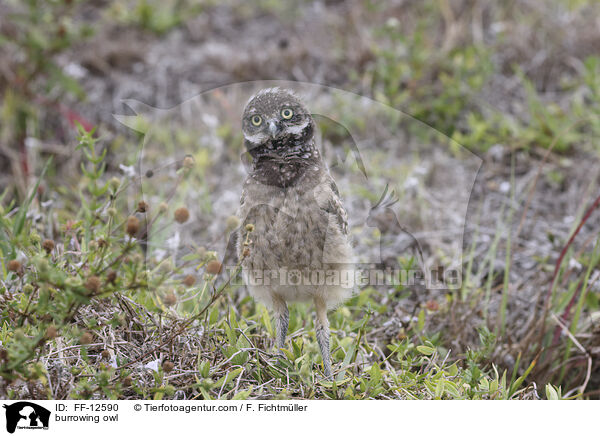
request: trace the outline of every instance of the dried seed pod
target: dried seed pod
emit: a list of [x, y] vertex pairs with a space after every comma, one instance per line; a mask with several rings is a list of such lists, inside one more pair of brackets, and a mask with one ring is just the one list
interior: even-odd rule
[[126, 231], [130, 236], [134, 236], [138, 233], [140, 224], [140, 222], [138, 218], [134, 216], [129, 216], [127, 220], [126, 227]]
[[181, 207], [177, 209], [176, 209], [174, 213], [174, 217], [177, 222], [181, 224], [187, 222], [190, 216], [189, 211], [186, 207]]
[[172, 306], [177, 303], [177, 298], [173, 290], [169, 290], [165, 296], [163, 297], [163, 301], [166, 306]]
[[217, 260], [212, 260], [207, 263], [206, 268], [206, 272], [209, 274], [215, 275], [219, 274], [222, 270], [222, 263]]
[[92, 334], [88, 332], [84, 332], [81, 336], [80, 339], [80, 343], [84, 345], [87, 345], [93, 342], [93, 338]]
[[48, 326], [45, 333], [45, 337], [48, 339], [53, 339], [57, 337], [58, 335], [58, 331], [55, 326], [51, 325], [49, 326]]
[[9, 261], [7, 266], [9, 271], [16, 272], [17, 272], [21, 269], [22, 265], [21, 262], [15, 259], [16, 260], [13, 260]]
[[114, 283], [117, 277], [117, 272], [113, 270], [109, 270], [106, 277], [106, 281], [109, 283]]
[[147, 211], [149, 207], [148, 203], [147, 203], [144, 201], [140, 201], [139, 203], [138, 201], [137, 212], [143, 213], [147, 212]]
[[50, 239], [45, 239], [42, 244], [43, 249], [48, 253], [49, 253], [54, 249], [55, 245], [54, 241]]
[[93, 276], [88, 277], [84, 285], [84, 287], [88, 290], [93, 293], [97, 293], [100, 289], [101, 285], [101, 279], [97, 276], [93, 275]]
[[194, 285], [196, 281], [196, 277], [194, 275], [188, 274], [190, 275], [186, 275], [182, 282], [185, 286], [190, 287]]

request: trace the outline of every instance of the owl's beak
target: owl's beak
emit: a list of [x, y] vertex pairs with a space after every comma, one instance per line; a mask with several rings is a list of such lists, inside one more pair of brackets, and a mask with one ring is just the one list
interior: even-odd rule
[[275, 120], [270, 120], [268, 124], [268, 129], [271, 136], [274, 139], [278, 136], [281, 131], [281, 130], [278, 124]]

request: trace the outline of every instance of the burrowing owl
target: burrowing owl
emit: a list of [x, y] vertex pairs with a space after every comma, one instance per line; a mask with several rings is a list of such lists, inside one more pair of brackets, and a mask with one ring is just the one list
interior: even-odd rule
[[313, 300], [316, 308], [316, 337], [321, 351], [325, 377], [331, 377], [331, 365], [327, 311], [336, 306], [352, 294], [354, 283], [352, 250], [347, 237], [347, 214], [341, 202], [337, 187], [321, 157], [314, 140], [315, 123], [311, 115], [295, 94], [288, 90], [270, 87], [259, 92], [250, 99], [243, 113], [242, 128], [246, 150], [251, 157], [250, 172], [243, 186], [239, 214], [242, 224], [240, 232], [250, 223], [254, 226], [248, 251], [243, 257], [244, 235], [238, 234], [238, 253], [242, 259], [242, 274], [252, 296], [275, 311], [276, 336], [275, 344], [278, 349], [284, 346], [288, 327], [289, 316], [287, 302]]

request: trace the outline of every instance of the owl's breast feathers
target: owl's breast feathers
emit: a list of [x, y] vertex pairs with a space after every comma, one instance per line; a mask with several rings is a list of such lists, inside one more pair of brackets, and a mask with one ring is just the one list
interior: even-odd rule
[[[347, 263], [346, 249], [340, 249], [347, 246], [347, 214], [341, 202], [336, 185], [326, 169], [320, 164], [308, 168], [294, 185], [284, 188], [274, 185], [265, 184], [250, 175], [245, 183], [241, 198], [239, 213], [243, 228], [247, 223], [252, 223], [255, 228], [252, 237], [254, 246], [250, 248], [250, 266], [254, 268], [269, 268], [300, 265], [306, 266], [327, 263]], [[241, 244], [238, 248], [238, 255], [242, 249]]]

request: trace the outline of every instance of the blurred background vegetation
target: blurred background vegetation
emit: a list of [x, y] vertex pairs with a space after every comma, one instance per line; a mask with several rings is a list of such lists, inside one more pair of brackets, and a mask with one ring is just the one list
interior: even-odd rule
[[[0, 3], [0, 318], [0, 397], [21, 398], [598, 398], [600, 394], [600, 309], [598, 276], [600, 87], [600, 3], [581, 0], [456, 0], [255, 2], [175, 0], [5, 0]], [[140, 136], [122, 126], [112, 114], [132, 114], [125, 101], [132, 98], [152, 107], [168, 109], [207, 90], [234, 83], [267, 79], [309, 82], [343, 89], [391, 106], [432, 128], [420, 129], [408, 122], [405, 134], [444, 149], [459, 160], [447, 160], [460, 171], [459, 144], [484, 159], [471, 196], [464, 245], [463, 286], [441, 295], [415, 295], [415, 290], [367, 288], [331, 315], [334, 336], [332, 347], [338, 372], [334, 383], [317, 377], [319, 360], [309, 308], [298, 306], [291, 310], [289, 347], [283, 360], [270, 353], [272, 327], [266, 309], [255, 304], [233, 280], [219, 279], [214, 247], [197, 247], [178, 264], [146, 264], [144, 247], [138, 243], [149, 224], [178, 225], [209, 214], [214, 182], [207, 174], [216, 161], [201, 152], [173, 167], [173, 180], [198, 190], [197, 204], [147, 204], [132, 193], [139, 189], [128, 174], [135, 167]], [[237, 160], [242, 140], [235, 125], [218, 126], [214, 137], [228, 148], [219, 157], [230, 163]], [[183, 129], [161, 132], [173, 151], [202, 141]], [[402, 198], [418, 222], [428, 212], [419, 194]], [[433, 150], [420, 153], [418, 160], [431, 163], [432, 180], [440, 163]], [[425, 249], [440, 265], [448, 254], [433, 243]], [[323, 124], [323, 141], [337, 143], [341, 132]], [[351, 112], [345, 122], [361, 125], [361, 111]], [[404, 164], [392, 151], [384, 149], [393, 164]], [[401, 265], [415, 260], [398, 253]], [[232, 217], [222, 230], [236, 226]], [[238, 193], [233, 182], [225, 190]]]

